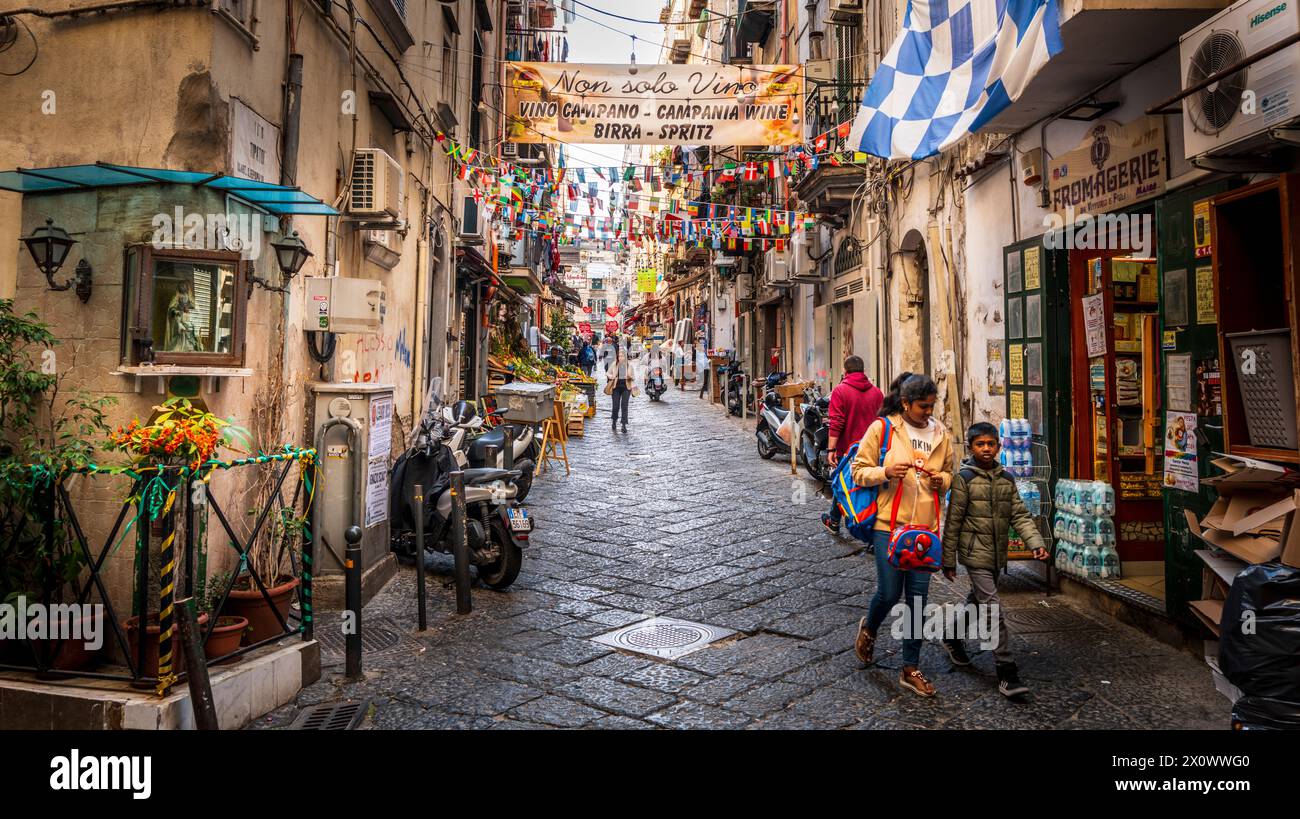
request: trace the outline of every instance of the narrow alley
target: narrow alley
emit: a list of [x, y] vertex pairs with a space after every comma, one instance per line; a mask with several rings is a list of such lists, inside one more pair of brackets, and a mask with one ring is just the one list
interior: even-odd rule
[[[1100, 614], [1086, 613], [1057, 594], [1044, 596], [1038, 567], [1015, 563], [1004, 587], [1023, 677], [1035, 692], [1031, 704], [1014, 704], [997, 693], [991, 652], [975, 653], [973, 668], [955, 670], [937, 642], [927, 641], [920, 665], [939, 691], [928, 701], [898, 687], [898, 644], [883, 627], [875, 667], [863, 669], [852, 651], [855, 628], [873, 592], [873, 561], [847, 534], [836, 541], [817, 522], [824, 503], [807, 477], [791, 478], [788, 464], [758, 458], [751, 425], [675, 387], [658, 403], [635, 397], [628, 434], [610, 433], [607, 397], [583, 437], [569, 439], [571, 475], [553, 469], [540, 477], [529, 502], [537, 524], [519, 581], [505, 593], [474, 585], [472, 615], [456, 616], [449, 557], [436, 564], [429, 585], [430, 629], [417, 633], [414, 570], [408, 566], [364, 610], [366, 681], [349, 685], [342, 678], [342, 639], [322, 638], [323, 678], [288, 705], [253, 723], [253, 728], [286, 727], [305, 706], [336, 700], [369, 700], [365, 727], [382, 728], [1144, 728], [1225, 728], [1230, 705], [1213, 687], [1202, 661]], [[591, 639], [655, 615], [732, 630], [736, 633], [673, 661], [659, 661], [595, 642]], [[964, 574], [952, 585], [936, 575], [931, 583], [930, 602], [959, 602], [968, 592]], [[316, 634], [338, 633], [326, 619]]]

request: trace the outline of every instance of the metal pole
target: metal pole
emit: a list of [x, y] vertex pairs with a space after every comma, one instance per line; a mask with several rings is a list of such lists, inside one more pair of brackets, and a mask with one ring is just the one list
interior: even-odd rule
[[361, 584], [362, 558], [360, 544], [362, 537], [362, 529], [354, 524], [345, 531], [346, 548], [345, 553], [345, 615], [352, 614], [351, 628], [345, 636], [346, 648], [345, 675], [348, 680], [357, 680], [362, 678], [362, 650], [361, 635], [362, 623]]
[[502, 467], [507, 470], [512, 470], [514, 466], [514, 455], [513, 451], [514, 443], [514, 432], [513, 427], [509, 422], [503, 423], [503, 454]]
[[417, 610], [418, 630], [423, 631], [427, 630], [426, 596], [426, 585], [424, 551], [424, 495], [422, 485], [418, 484], [414, 486], [415, 518], [415, 541], [417, 588]]
[[199, 730], [219, 730], [219, 725], [203, 647], [202, 633], [198, 623], [193, 596], [176, 602], [177, 623], [185, 656], [188, 686], [196, 725]]
[[464, 473], [460, 469], [450, 472], [452, 500], [452, 530], [457, 608], [457, 614], [469, 614], [472, 609], [470, 590], [468, 549], [466, 527], [466, 511], [464, 495]]
[[139, 505], [142, 519], [137, 529], [138, 534], [137, 549], [137, 591], [136, 600], [137, 630], [137, 643], [136, 660], [132, 683], [133, 687], [148, 689], [154, 687], [144, 680], [149, 600], [149, 555], [151, 524], [147, 511], [149, 502], [147, 498], [148, 482], [141, 490], [141, 498]]
[[314, 606], [313, 597], [315, 562], [315, 540], [317, 536], [315, 510], [315, 489], [320, 475], [317, 464], [321, 454], [318, 449], [310, 463], [305, 465], [299, 460], [299, 467], [308, 485], [304, 515], [307, 524], [304, 528], [302, 547], [302, 632], [304, 641], [314, 640]]
[[790, 458], [791, 471], [791, 475], [797, 475], [797, 456], [798, 448], [801, 444], [800, 435], [800, 419], [798, 415], [799, 396], [794, 396], [789, 399], [790, 412], [792, 419], [790, 448], [791, 460]]

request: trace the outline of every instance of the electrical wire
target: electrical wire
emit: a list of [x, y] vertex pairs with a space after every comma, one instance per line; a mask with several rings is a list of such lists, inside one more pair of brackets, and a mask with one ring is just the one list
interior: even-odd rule
[[[33, 66], [39, 55], [39, 43], [27, 23], [20, 18], [16, 18], [11, 19], [21, 24], [27, 32], [33, 43], [33, 54], [30, 61], [23, 68], [16, 72], [12, 72], [0, 71], [0, 75], [12, 77], [16, 77], [23, 74]], [[15, 35], [15, 41], [3, 50], [7, 51], [18, 41]]]

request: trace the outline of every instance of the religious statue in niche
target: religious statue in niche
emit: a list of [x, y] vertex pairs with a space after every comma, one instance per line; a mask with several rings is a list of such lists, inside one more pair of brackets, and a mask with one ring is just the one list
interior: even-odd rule
[[196, 307], [196, 303], [191, 292], [191, 283], [187, 280], [182, 280], [177, 285], [177, 289], [168, 306], [166, 332], [164, 340], [164, 349], [169, 352], [192, 352], [201, 350], [195, 326], [190, 316]]

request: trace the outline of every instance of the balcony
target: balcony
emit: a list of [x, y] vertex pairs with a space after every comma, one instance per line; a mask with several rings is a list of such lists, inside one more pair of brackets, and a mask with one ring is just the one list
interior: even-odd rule
[[1017, 131], [1063, 109], [1096, 87], [1127, 72], [1177, 44], [1181, 35], [1230, 4], [1230, 0], [1063, 0], [1059, 3], [1062, 51], [1048, 62], [1030, 82], [1018, 99], [987, 124], [986, 129], [994, 131]]
[[690, 0], [688, 8], [688, 17], [695, 20], [708, 5], [708, 0]]
[[692, 41], [690, 32], [686, 25], [674, 25], [670, 27], [669, 50], [669, 56], [670, 62], [679, 64], [687, 62], [690, 56]]

